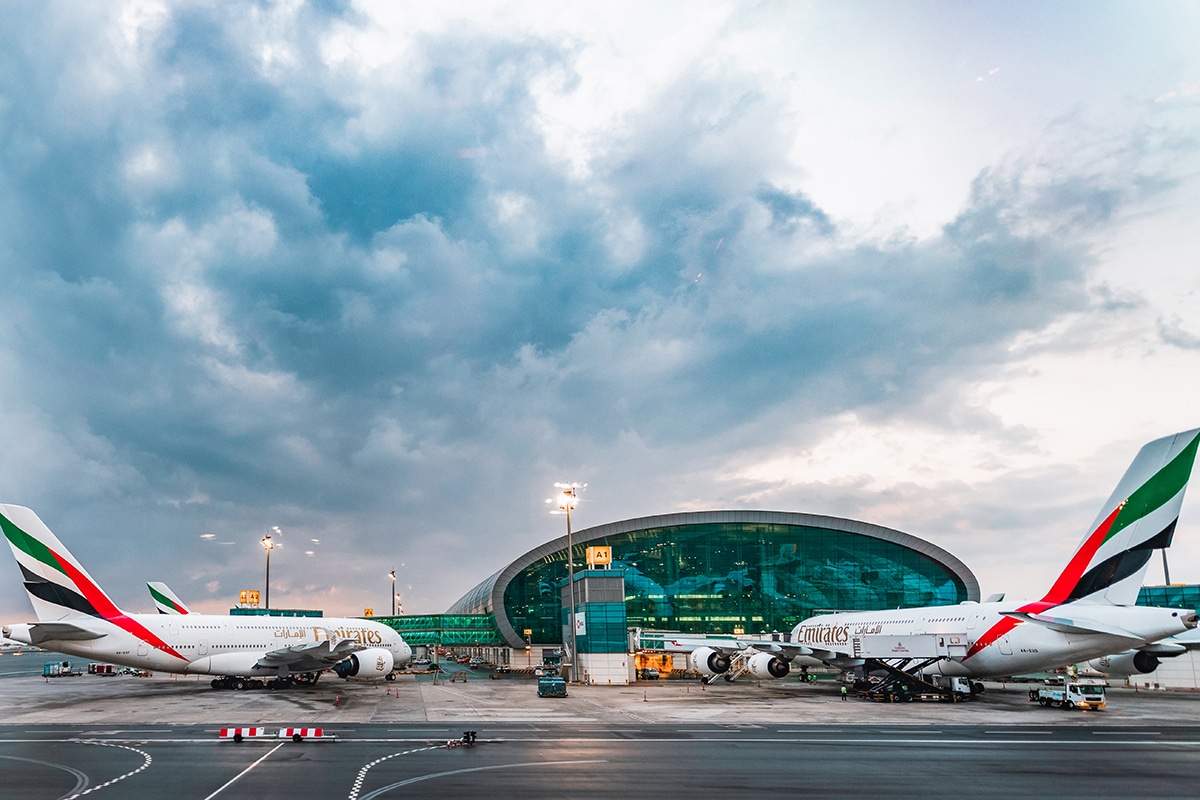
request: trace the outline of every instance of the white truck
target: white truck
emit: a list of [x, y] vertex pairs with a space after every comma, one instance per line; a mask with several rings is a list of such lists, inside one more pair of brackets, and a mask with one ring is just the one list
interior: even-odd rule
[[1043, 706], [1063, 707], [1071, 709], [1102, 709], [1106, 707], [1105, 682], [1101, 680], [1089, 679], [1068, 679], [1061, 683], [1046, 685], [1030, 691], [1030, 701], [1036, 701]]

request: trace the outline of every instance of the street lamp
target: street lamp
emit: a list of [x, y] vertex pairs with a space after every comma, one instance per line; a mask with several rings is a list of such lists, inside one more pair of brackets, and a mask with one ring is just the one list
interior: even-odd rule
[[547, 503], [556, 503], [557, 509], [566, 514], [567, 540], [567, 558], [570, 605], [569, 623], [571, 633], [570, 650], [571, 680], [577, 682], [576, 651], [577, 642], [575, 613], [576, 605], [576, 593], [574, 580], [572, 530], [570, 513], [577, 506], [579, 492], [586, 489], [587, 483], [554, 483], [555, 488], [560, 490], [556, 500], [548, 498]]
[[278, 526], [274, 526], [268, 530], [261, 543], [266, 553], [265, 595], [265, 608], [269, 610], [269, 595], [270, 581], [269, 577], [270, 559], [270, 554], [275, 545], [272, 541], [271, 536], [272, 532], [278, 534], [282, 532]]
[[389, 572], [392, 584], [391, 594], [392, 598], [392, 617], [396, 616], [396, 574], [394, 569]]

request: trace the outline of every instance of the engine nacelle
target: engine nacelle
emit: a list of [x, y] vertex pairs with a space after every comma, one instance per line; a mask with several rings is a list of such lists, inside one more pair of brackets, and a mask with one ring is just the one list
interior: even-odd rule
[[711, 676], [724, 673], [729, 670], [731, 662], [729, 657], [712, 648], [702, 647], [689, 653], [688, 662], [691, 669], [705, 676]]
[[394, 661], [391, 651], [380, 648], [368, 648], [352, 654], [347, 658], [334, 666], [333, 671], [341, 678], [349, 680], [370, 681], [385, 677], [393, 671]]
[[747, 670], [755, 677], [761, 679], [778, 679], [787, 676], [790, 671], [790, 663], [777, 656], [767, 653], [760, 653], [751, 657], [747, 662]]
[[1159, 657], [1153, 654], [1137, 650], [1130, 650], [1088, 661], [1088, 666], [1097, 671], [1107, 675], [1124, 676], [1149, 673], [1157, 669], [1160, 663]]

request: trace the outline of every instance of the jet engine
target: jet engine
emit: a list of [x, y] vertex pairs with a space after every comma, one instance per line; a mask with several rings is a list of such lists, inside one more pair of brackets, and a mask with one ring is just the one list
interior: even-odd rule
[[1159, 656], [1138, 650], [1129, 650], [1124, 652], [1095, 659], [1088, 662], [1089, 667], [1104, 674], [1118, 676], [1125, 676], [1148, 673], [1156, 670], [1160, 663]]
[[727, 672], [731, 663], [729, 657], [712, 648], [702, 647], [689, 653], [688, 661], [690, 668], [704, 676], [711, 676]]
[[759, 653], [749, 658], [747, 662], [747, 670], [755, 677], [761, 679], [777, 679], [785, 677], [790, 671], [790, 665], [788, 661], [769, 653]]
[[386, 677], [392, 672], [394, 664], [392, 653], [388, 650], [380, 648], [369, 648], [354, 653], [344, 660], [336, 664], [333, 668], [334, 673], [340, 677], [349, 680], [371, 681]]

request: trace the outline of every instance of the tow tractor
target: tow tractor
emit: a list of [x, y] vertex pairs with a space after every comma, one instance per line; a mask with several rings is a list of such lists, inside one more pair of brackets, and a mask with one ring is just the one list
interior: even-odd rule
[[1035, 701], [1043, 706], [1064, 707], [1070, 709], [1102, 709], [1106, 707], [1105, 681], [1095, 679], [1081, 679], [1073, 678], [1057, 683], [1053, 683], [1030, 690], [1029, 697], [1031, 702]]

